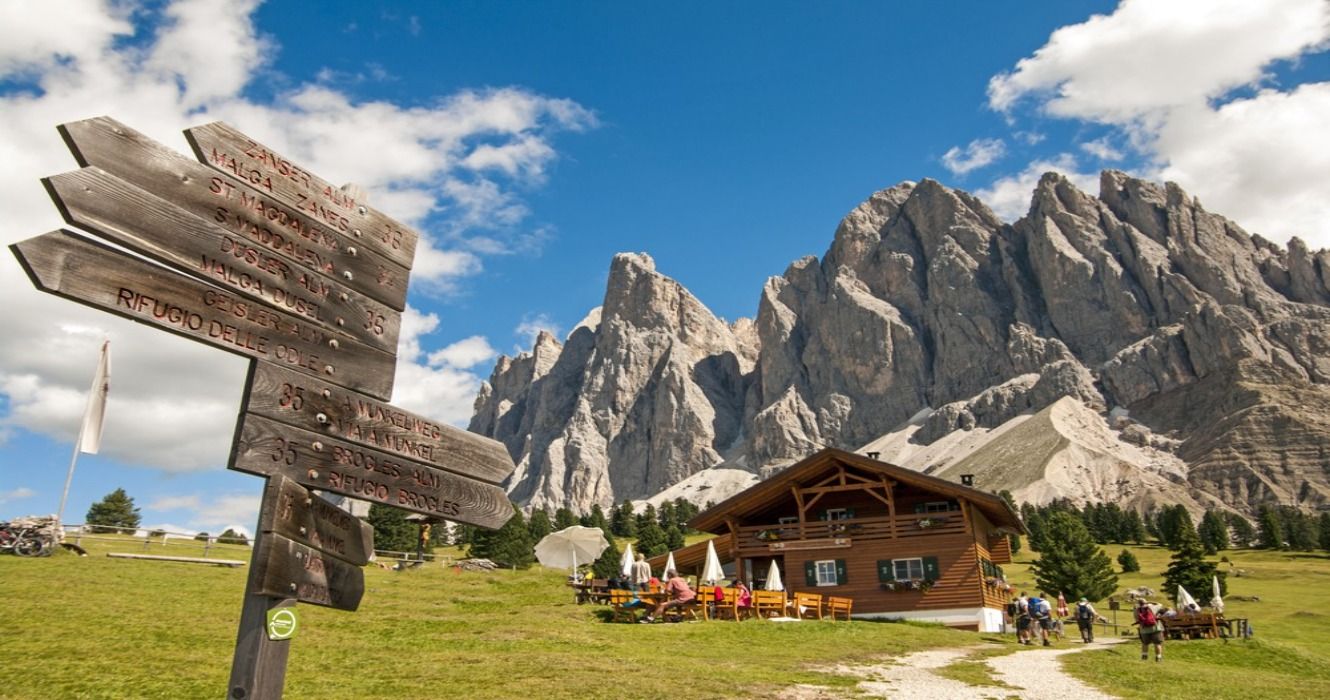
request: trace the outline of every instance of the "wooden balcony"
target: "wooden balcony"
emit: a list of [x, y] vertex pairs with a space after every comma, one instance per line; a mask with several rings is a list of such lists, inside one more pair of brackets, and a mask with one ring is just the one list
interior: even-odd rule
[[764, 556], [792, 550], [841, 548], [850, 546], [853, 541], [962, 534], [966, 531], [963, 512], [950, 511], [943, 513], [917, 514], [860, 518], [832, 521], [816, 521], [801, 523], [742, 526], [738, 528], [738, 548], [740, 556]]

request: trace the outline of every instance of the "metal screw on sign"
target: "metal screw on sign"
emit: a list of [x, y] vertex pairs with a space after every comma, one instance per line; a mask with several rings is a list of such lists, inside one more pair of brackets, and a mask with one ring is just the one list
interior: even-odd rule
[[343, 318], [339, 317], [335, 319], [338, 326], [344, 326], [345, 322]]
[[343, 277], [349, 281], [354, 279], [353, 273], [348, 270], [343, 272]]
[[335, 350], [339, 348], [339, 341], [336, 339], [329, 339], [329, 347]]
[[319, 471], [311, 469], [307, 473], [309, 479], [315, 480], [319, 478]]
[[363, 205], [358, 207], [358, 213], [361, 215], [365, 215], [367, 212], [367, 208]]
[[335, 371], [333, 365], [326, 365], [324, 370], [326, 375], [333, 375]]
[[360, 229], [354, 229], [352, 234], [356, 237], [361, 237], [362, 233]]
[[340, 300], [344, 302], [348, 301], [349, 299], [349, 295], [345, 292], [341, 292], [339, 295]]
[[316, 441], [311, 444], [312, 449], [316, 451], [323, 451], [323, 445], [320, 441]]
[[307, 533], [307, 528], [303, 526], [299, 528], [299, 531], [301, 535], [306, 535]]
[[321, 396], [326, 399], [331, 397], [331, 392], [329, 389], [325, 389], [321, 391]]
[[358, 251], [356, 247], [352, 246], [347, 248], [347, 253], [353, 257], [358, 255]]
[[316, 421], [321, 424], [326, 424], [330, 421], [327, 415], [323, 413], [318, 413], [316, 416]]

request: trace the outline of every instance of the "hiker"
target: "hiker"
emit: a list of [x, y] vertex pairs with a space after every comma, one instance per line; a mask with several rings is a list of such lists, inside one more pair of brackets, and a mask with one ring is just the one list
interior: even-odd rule
[[1087, 598], [1082, 597], [1077, 604], [1076, 611], [1076, 621], [1083, 643], [1090, 643], [1094, 641], [1093, 625], [1098, 616], [1097, 612], [1093, 606], [1088, 602]]
[[640, 620], [639, 623], [648, 624], [654, 622], [655, 618], [669, 609], [683, 607], [692, 603], [696, 594], [689, 586], [686, 580], [679, 576], [676, 570], [668, 570], [667, 575], [666, 592], [670, 595], [669, 599], [663, 601], [649, 614]]
[[1051, 607], [1047, 599], [1047, 595], [1041, 591], [1038, 595], [1029, 599], [1027, 603], [1032, 624], [1038, 630], [1043, 646], [1052, 646], [1048, 635], [1053, 628], [1053, 621], [1051, 613]]
[[[1018, 596], [1013, 596], [1010, 601], [1006, 604], [1004, 609], [1005, 619], [1005, 623], [1014, 627], [1020, 614], [1020, 602]], [[1021, 635], [1018, 630], [1018, 641]]]
[[643, 553], [638, 552], [631, 568], [631, 580], [632, 590], [637, 591], [646, 590], [652, 577], [651, 567], [646, 561]]
[[1024, 592], [1021, 593], [1017, 601], [1018, 609], [1016, 621], [1018, 642], [1027, 645], [1031, 644], [1031, 618], [1029, 608], [1029, 600]]
[[1147, 660], [1149, 647], [1152, 643], [1155, 647], [1155, 657], [1156, 663], [1162, 661], [1162, 650], [1164, 639], [1164, 631], [1163, 624], [1158, 615], [1158, 609], [1142, 597], [1137, 602], [1134, 625], [1138, 626], [1138, 633], [1141, 643], [1141, 660]]

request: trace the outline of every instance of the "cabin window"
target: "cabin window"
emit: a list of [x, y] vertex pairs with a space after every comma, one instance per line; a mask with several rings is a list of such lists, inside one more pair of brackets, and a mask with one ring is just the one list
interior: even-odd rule
[[949, 501], [936, 501], [923, 504], [923, 512], [928, 513], [938, 513], [953, 511], [953, 502]]
[[905, 580], [920, 580], [924, 578], [924, 567], [922, 558], [911, 558], [907, 559], [898, 559], [892, 560], [892, 565], [894, 572], [894, 579], [898, 581]]
[[787, 516], [785, 517], [780, 517], [778, 520], [778, 524], [784, 525], [791, 524], [797, 524], [799, 520], [797, 516]]
[[852, 511], [846, 508], [832, 508], [825, 511], [824, 510], [823, 519], [829, 521], [845, 520], [852, 517]]
[[842, 559], [832, 560], [804, 561], [806, 586], [831, 586], [844, 585], [848, 582], [846, 561]]
[[824, 560], [816, 562], [816, 585], [821, 586], [834, 586], [837, 582], [834, 560]]

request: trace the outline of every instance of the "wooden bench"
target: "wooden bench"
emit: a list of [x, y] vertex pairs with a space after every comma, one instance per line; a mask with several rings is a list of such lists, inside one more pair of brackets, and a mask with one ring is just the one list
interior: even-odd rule
[[612, 589], [609, 593], [610, 604], [612, 608], [613, 620], [634, 623], [638, 620], [637, 612], [646, 609], [646, 604], [642, 601], [631, 591], [616, 589]]
[[1220, 634], [1220, 627], [1227, 629], [1227, 625], [1221, 616], [1214, 613], [1184, 613], [1171, 617], [1160, 617], [1164, 624], [1166, 638], [1174, 639], [1218, 638]]
[[718, 602], [714, 602], [714, 594], [712, 605], [714, 607], [709, 614], [711, 618], [720, 619], [727, 619], [738, 620], [740, 613], [738, 605], [738, 589], [727, 587], [717, 587], [722, 593], [723, 599]]
[[609, 602], [610, 596], [609, 579], [593, 579], [587, 593], [590, 602], [604, 604]]
[[826, 613], [828, 617], [834, 621], [838, 615], [843, 615], [845, 620], [850, 620], [853, 602], [852, 598], [828, 596], [826, 600]]
[[783, 591], [777, 591], [754, 590], [752, 594], [752, 610], [759, 618], [782, 617], [786, 615], [787, 602]]
[[819, 620], [823, 619], [823, 598], [822, 594], [803, 592], [795, 592], [793, 598], [795, 616], [803, 620], [807, 617], [814, 616]]

